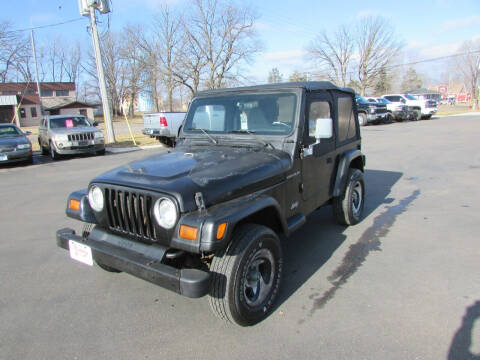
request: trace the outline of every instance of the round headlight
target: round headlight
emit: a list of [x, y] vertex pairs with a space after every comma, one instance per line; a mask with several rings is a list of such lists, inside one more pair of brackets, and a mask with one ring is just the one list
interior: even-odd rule
[[102, 210], [104, 206], [104, 198], [102, 190], [97, 186], [92, 186], [89, 191], [88, 197], [89, 203], [92, 209], [98, 212]]
[[167, 229], [171, 229], [176, 224], [178, 215], [176, 207], [174, 203], [170, 200], [165, 198], [161, 198], [156, 201], [154, 207], [154, 215], [158, 224], [162, 227]]

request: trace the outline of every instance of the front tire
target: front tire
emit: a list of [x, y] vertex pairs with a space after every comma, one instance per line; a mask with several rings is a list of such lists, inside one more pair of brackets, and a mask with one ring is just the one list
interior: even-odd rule
[[338, 223], [342, 225], [354, 225], [360, 222], [364, 206], [365, 194], [365, 187], [363, 175], [363, 172], [354, 168], [350, 168], [347, 177], [347, 182], [341, 194], [333, 199], [333, 209], [334, 215]]
[[362, 113], [359, 113], [358, 115], [359, 125], [362, 126], [366, 126], [367, 124], [367, 118], [366, 114]]
[[214, 314], [223, 320], [243, 326], [253, 325], [264, 319], [272, 309], [279, 290], [283, 263], [283, 259], [280, 241], [277, 235], [270, 229], [264, 226], [251, 224], [245, 224], [235, 230], [232, 240], [228, 247], [213, 258], [210, 270], [213, 276], [211, 283], [209, 302]]
[[50, 156], [52, 160], [59, 160], [60, 156], [57, 152], [53, 144], [53, 142], [50, 142]]

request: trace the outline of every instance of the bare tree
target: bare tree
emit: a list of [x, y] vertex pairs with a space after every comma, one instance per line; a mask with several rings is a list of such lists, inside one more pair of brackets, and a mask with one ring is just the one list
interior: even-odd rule
[[347, 76], [349, 71], [350, 65], [355, 49], [355, 43], [350, 30], [348, 26], [342, 25], [331, 35], [324, 29], [310, 44], [307, 49], [309, 59], [319, 66], [321, 72], [325, 73], [330, 80], [343, 87], [347, 86], [348, 80]]
[[472, 95], [472, 105], [473, 109], [477, 109], [479, 105], [479, 92], [480, 70], [480, 40], [477, 39], [476, 41], [468, 40], [463, 43], [459, 49], [459, 53], [463, 53], [465, 54], [457, 58], [458, 69], [461, 71], [466, 81], [469, 85]]
[[240, 8], [226, 1], [210, 0], [195, 0], [194, 4], [195, 10], [189, 24], [186, 28], [189, 41], [193, 42], [195, 49], [200, 51], [207, 64], [207, 70], [206, 87], [211, 89], [222, 87], [225, 80], [239, 76], [233, 73], [234, 68], [244, 62], [249, 62], [254, 54], [260, 51], [260, 45], [256, 38], [256, 34], [253, 28], [255, 17], [249, 8]]
[[0, 23], [0, 82], [6, 82], [11, 79], [27, 81], [31, 81], [32, 78], [30, 68], [30, 47], [28, 39], [22, 33], [13, 31], [11, 30], [12, 24], [6, 20]]
[[382, 70], [387, 67], [403, 46], [398, 41], [394, 30], [383, 17], [368, 17], [361, 20], [358, 25], [356, 33], [358, 34], [356, 39], [358, 55], [359, 56], [357, 72], [358, 80], [360, 87], [361, 95], [365, 95], [366, 90], [374, 85]]
[[182, 50], [183, 40], [182, 35], [183, 36], [182, 30], [184, 29], [181, 17], [177, 14], [172, 12], [168, 6], [164, 5], [161, 9], [159, 16], [154, 20], [154, 33], [157, 40], [157, 47], [159, 51], [159, 58], [161, 67], [165, 80], [167, 91], [167, 106], [169, 111], [173, 111], [173, 93], [175, 86], [175, 74], [179, 72], [177, 63], [179, 63]]
[[130, 116], [133, 116], [135, 100], [142, 89], [142, 78], [146, 64], [145, 54], [137, 40], [138, 35], [143, 32], [142, 28], [138, 26], [128, 26], [123, 29], [121, 41], [122, 45], [120, 50], [121, 56], [121, 60], [123, 63], [125, 86], [125, 92], [124, 97], [128, 97], [128, 101], [129, 107], [128, 111]]

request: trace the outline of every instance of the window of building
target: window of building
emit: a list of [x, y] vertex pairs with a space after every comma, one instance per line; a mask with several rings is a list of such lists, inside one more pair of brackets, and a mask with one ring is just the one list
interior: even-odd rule
[[18, 93], [15, 91], [4, 91], [3, 90], [2, 95], [15, 95]]
[[20, 111], [20, 116], [21, 118], [25, 118], [26, 116], [26, 112], [24, 108], [20, 108], [19, 113]]
[[87, 117], [87, 109], [80, 109], [79, 112], [79, 114]]
[[57, 97], [60, 96], [67, 96], [69, 95], [69, 91], [67, 90], [56, 90], [55, 93]]
[[338, 100], [338, 138], [340, 143], [355, 136], [356, 134], [356, 125], [354, 119], [354, 115], [352, 105], [352, 97], [339, 97]]
[[53, 91], [51, 90], [41, 90], [41, 96], [44, 97], [52, 97], [53, 95]]
[[32, 107], [30, 108], [31, 112], [31, 117], [33, 118], [37, 117], [37, 111], [36, 107]]
[[24, 94], [31, 95], [37, 93], [33, 90], [28, 90], [24, 91]]

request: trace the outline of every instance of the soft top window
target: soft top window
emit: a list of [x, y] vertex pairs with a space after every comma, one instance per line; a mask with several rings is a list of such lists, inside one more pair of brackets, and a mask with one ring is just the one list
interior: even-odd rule
[[17, 136], [21, 136], [22, 134], [22, 133], [19, 129], [14, 126], [4, 126], [0, 127], [0, 137], [6, 137]]

